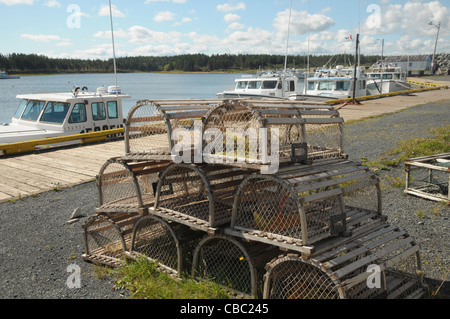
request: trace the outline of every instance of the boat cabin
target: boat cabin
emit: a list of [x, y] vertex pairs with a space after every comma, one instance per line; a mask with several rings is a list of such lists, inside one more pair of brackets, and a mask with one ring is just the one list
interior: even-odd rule
[[[353, 69], [339, 67], [335, 69], [328, 69], [318, 70], [313, 77], [307, 79], [306, 92], [307, 95], [320, 96], [324, 96], [337, 99], [344, 98], [349, 98], [353, 96], [354, 75], [354, 69]], [[359, 70], [357, 71], [356, 92], [356, 96], [365, 96], [367, 92], [366, 88], [367, 82], [367, 78], [365, 74]]]
[[130, 97], [121, 93], [120, 88], [116, 90], [115, 87], [104, 88], [100, 88], [95, 92], [88, 92], [86, 86], [81, 90], [75, 87], [72, 92], [56, 93], [46, 93], [18, 95], [17, 98], [21, 100], [18, 108], [12, 119], [11, 123], [0, 126], [0, 144], [10, 143], [44, 138], [93, 132], [119, 128], [123, 126], [122, 99]]
[[279, 98], [286, 99], [297, 93], [298, 78], [293, 75], [268, 72], [266, 73], [260, 74], [255, 77], [251, 76], [252, 77], [243, 76], [243, 78], [237, 79], [235, 81], [235, 87], [233, 91], [224, 91], [223, 93], [219, 93], [218, 96], [225, 98]]

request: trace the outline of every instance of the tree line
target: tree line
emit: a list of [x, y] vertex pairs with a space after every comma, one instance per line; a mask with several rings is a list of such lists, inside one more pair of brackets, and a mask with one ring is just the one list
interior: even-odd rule
[[[246, 71], [260, 69], [276, 69], [283, 68], [285, 63], [285, 56], [277, 55], [253, 54], [240, 54], [236, 55], [226, 54], [215, 54], [211, 55], [199, 54], [186, 54], [175, 56], [152, 56], [120, 57], [116, 59], [117, 71], [122, 73], [143, 72], [181, 71], [186, 72], [207, 72], [230, 71]], [[114, 66], [112, 59], [105, 60], [95, 59], [52, 58], [42, 55], [13, 53], [6, 55], [0, 54], [0, 69], [12, 74], [43, 74], [66, 73], [109, 73], [114, 71]], [[340, 55], [317, 55], [309, 57], [310, 68], [335, 65], [354, 65], [354, 57], [350, 55], [338, 54]], [[287, 61], [288, 68], [306, 69], [308, 62], [308, 58], [303, 55], [289, 55]], [[369, 56], [361, 55], [361, 65], [371, 65], [378, 60], [380, 56]]]

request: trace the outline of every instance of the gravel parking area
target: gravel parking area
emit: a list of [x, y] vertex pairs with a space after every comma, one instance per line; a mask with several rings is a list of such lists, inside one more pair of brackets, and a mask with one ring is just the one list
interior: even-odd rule
[[[73, 211], [78, 208], [80, 213], [86, 216], [92, 215], [97, 205], [97, 190], [93, 181], [85, 184], [65, 189], [52, 191], [13, 202], [0, 203], [0, 299], [110, 299], [127, 298], [127, 292], [115, 290], [111, 277], [99, 278], [92, 265], [84, 262], [81, 257], [84, 247], [81, 226], [85, 218], [73, 224], [67, 223]], [[409, 232], [421, 246], [422, 263], [427, 283], [433, 287], [438, 287], [443, 283], [440, 293], [450, 294], [450, 276], [442, 283], [450, 267], [450, 249], [449, 220], [450, 210], [449, 206], [403, 194], [403, 189], [390, 187], [389, 180], [393, 178], [403, 178], [403, 167], [387, 171], [379, 171], [382, 182], [384, 214], [388, 216], [390, 223], [399, 226]], [[351, 160], [359, 161], [363, 158], [372, 161], [396, 146], [399, 141], [413, 137], [426, 137], [430, 129], [450, 124], [449, 101], [408, 108], [400, 112], [346, 125], [345, 132], [346, 150]], [[68, 288], [67, 281], [77, 266], [81, 271], [81, 288]], [[419, 210], [425, 214], [417, 216]]]

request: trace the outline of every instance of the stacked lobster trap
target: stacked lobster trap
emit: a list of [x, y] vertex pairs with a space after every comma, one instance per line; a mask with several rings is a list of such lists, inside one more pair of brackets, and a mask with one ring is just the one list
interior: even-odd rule
[[[421, 281], [419, 247], [406, 232], [388, 224], [382, 212], [381, 192], [378, 178], [365, 165], [349, 161], [344, 151], [343, 121], [338, 112], [325, 104], [294, 101], [234, 100], [190, 100], [140, 101], [130, 110], [125, 127], [125, 155], [108, 160], [100, 170], [97, 180], [100, 205], [84, 225], [86, 252], [83, 256], [86, 261], [115, 266], [121, 265], [124, 255], [133, 258], [144, 256], [158, 265], [159, 269], [177, 277], [187, 273], [200, 280], [211, 280], [237, 291], [241, 296], [272, 298], [420, 298], [424, 288]], [[371, 269], [378, 271], [375, 288], [370, 285]]]

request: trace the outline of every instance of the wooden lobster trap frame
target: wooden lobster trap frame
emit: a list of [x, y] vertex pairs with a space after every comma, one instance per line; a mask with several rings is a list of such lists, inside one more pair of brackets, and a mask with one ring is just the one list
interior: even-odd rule
[[136, 259], [143, 256], [151, 262], [156, 264], [158, 269], [175, 277], [179, 277], [183, 271], [189, 273], [192, 266], [192, 253], [202, 234], [182, 225], [167, 222], [155, 216], [141, 216], [137, 214], [117, 213], [108, 216], [104, 214], [91, 216], [83, 226], [85, 242], [85, 252], [82, 257], [86, 261], [114, 267], [122, 266], [125, 257]]
[[314, 250], [313, 244], [325, 239], [338, 236], [353, 236], [369, 230], [386, 219], [382, 216], [381, 199], [381, 192], [378, 178], [364, 165], [349, 161], [339, 161], [332, 163], [323, 163], [310, 166], [295, 165], [282, 168], [276, 175], [264, 175], [256, 173], [249, 176], [243, 181], [236, 192], [230, 228], [225, 230], [227, 234], [272, 244], [287, 249], [301, 252], [307, 255], [311, 254]]
[[372, 299], [376, 298], [399, 299], [419, 299], [425, 292], [425, 288], [422, 278], [419, 247], [405, 231], [385, 223], [367, 235], [357, 237], [334, 246], [330, 246], [306, 258], [300, 256], [296, 254], [289, 254], [276, 258], [267, 265], [264, 287], [264, 298], [269, 299]]
[[406, 181], [405, 193], [436, 201], [443, 201], [450, 205], [450, 153], [436, 155], [409, 159], [405, 161]]
[[[339, 115], [338, 111], [334, 110], [330, 106], [320, 103], [287, 101], [243, 100], [231, 100], [226, 103], [220, 104], [210, 109], [203, 119], [203, 133], [204, 141], [203, 150], [209, 150], [203, 154], [211, 162], [218, 162], [241, 166], [246, 165], [269, 165], [276, 160], [279, 164], [288, 163], [295, 163], [310, 164], [318, 161], [348, 157], [344, 152], [343, 125], [344, 121]], [[219, 134], [223, 138], [216, 138]], [[216, 152], [211, 154], [211, 150]]]
[[272, 259], [281, 252], [273, 246], [255, 242], [247, 242], [230, 236], [222, 235], [216, 236], [205, 236], [198, 244], [194, 253], [192, 271], [192, 277], [201, 280], [210, 280], [237, 293], [240, 297], [251, 298], [258, 298], [262, 297], [264, 268], [268, 261]]
[[85, 261], [101, 264], [113, 267], [117, 267], [122, 265], [124, 255], [130, 246], [132, 229], [134, 224], [139, 217], [137, 214], [122, 213], [111, 216], [99, 215], [93, 215], [87, 219], [83, 226], [83, 230], [85, 245], [85, 252], [82, 256]]
[[254, 170], [217, 165], [173, 164], [165, 169], [160, 175], [157, 187], [154, 209], [149, 212], [162, 218], [183, 224], [196, 229], [212, 233], [216, 232], [220, 226], [229, 225], [231, 218], [234, 192], [246, 176], [254, 172]]
[[158, 181], [158, 174], [164, 170], [172, 162], [168, 161], [125, 161], [119, 158], [112, 158], [105, 163], [101, 168], [97, 178], [97, 182], [99, 201], [99, 206], [96, 210], [97, 213], [125, 213], [123, 212], [145, 214], [149, 207], [154, 205], [155, 199], [156, 188]]
[[176, 143], [173, 134], [176, 129], [180, 129], [193, 132], [196, 119], [201, 123], [201, 119], [207, 112], [211, 108], [227, 101], [219, 100], [190, 100], [145, 100], [139, 101], [130, 111], [127, 118], [125, 128], [125, 152], [124, 159], [136, 159], [153, 160], [158, 159], [169, 160], [173, 160], [172, 151]]

